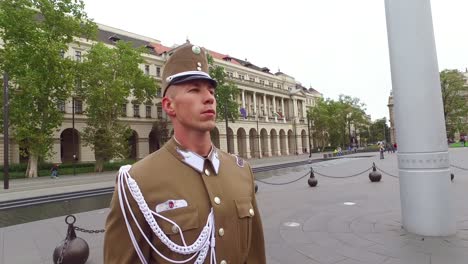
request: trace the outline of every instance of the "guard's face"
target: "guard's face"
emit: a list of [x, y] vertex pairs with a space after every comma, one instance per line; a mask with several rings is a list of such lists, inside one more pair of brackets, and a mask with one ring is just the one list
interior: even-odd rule
[[196, 130], [202, 132], [209, 131], [215, 127], [216, 113], [216, 102], [214, 94], [215, 90], [209, 82], [204, 80], [196, 80], [181, 84], [180, 84], [170, 88], [174, 91], [172, 98], [170, 98], [172, 111], [168, 112], [183, 128], [190, 130]]

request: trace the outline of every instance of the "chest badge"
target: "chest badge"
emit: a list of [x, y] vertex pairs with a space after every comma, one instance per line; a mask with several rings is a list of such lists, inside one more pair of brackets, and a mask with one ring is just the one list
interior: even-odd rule
[[156, 213], [172, 210], [179, 208], [187, 207], [188, 205], [187, 201], [182, 199], [178, 200], [169, 200], [160, 204], [156, 205]]

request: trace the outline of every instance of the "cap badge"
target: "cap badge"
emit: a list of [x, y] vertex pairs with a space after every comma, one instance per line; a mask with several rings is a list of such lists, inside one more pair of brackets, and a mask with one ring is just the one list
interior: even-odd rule
[[201, 52], [201, 50], [199, 46], [192, 46], [192, 52], [195, 54], [199, 55]]

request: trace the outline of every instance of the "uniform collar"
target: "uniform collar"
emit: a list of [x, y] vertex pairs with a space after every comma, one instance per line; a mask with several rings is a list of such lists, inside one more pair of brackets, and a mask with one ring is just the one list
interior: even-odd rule
[[173, 136], [169, 142], [169, 150], [175, 154], [177, 153], [179, 155], [176, 155], [180, 160], [194, 169], [200, 173], [202, 173], [204, 168], [205, 161], [207, 160], [211, 163], [216, 174], [218, 174], [220, 163], [218, 151], [213, 145], [210, 152], [206, 158], [203, 157], [192, 151], [185, 149]]

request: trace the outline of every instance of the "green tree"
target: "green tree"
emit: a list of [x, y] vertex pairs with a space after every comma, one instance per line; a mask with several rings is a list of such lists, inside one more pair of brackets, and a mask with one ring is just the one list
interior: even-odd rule
[[239, 89], [235, 83], [231, 80], [227, 79], [225, 70], [222, 66], [216, 65], [215, 66], [213, 57], [208, 54], [208, 61], [210, 65], [209, 73], [211, 77], [217, 81], [217, 87], [215, 92], [215, 96], [217, 103], [217, 119], [224, 120], [226, 115], [229, 120], [234, 123], [238, 119], [239, 115], [239, 106], [235, 99], [236, 99], [239, 93]]
[[358, 127], [365, 124], [367, 122], [365, 118], [365, 105], [359, 101], [360, 99], [351, 97], [349, 96], [341, 95], [337, 101], [330, 99], [323, 100], [323, 99], [317, 101], [316, 105], [308, 111], [308, 117], [313, 123], [313, 137], [318, 141], [318, 145], [324, 147], [328, 145], [328, 143], [335, 147], [340, 145], [344, 147], [350, 143], [348, 137], [350, 134], [350, 125], [353, 124]]
[[64, 101], [69, 98], [74, 81], [74, 74], [76, 70], [76, 63], [70, 59], [61, 55], [74, 40], [74, 36], [91, 37], [95, 31], [96, 27], [94, 23], [87, 18], [82, 1], [64, 0], [1, 0], [0, 5], [0, 37], [3, 41], [3, 48], [0, 52], [0, 70], [8, 72], [10, 79], [10, 118], [11, 136], [29, 155], [26, 177], [37, 177], [37, 164], [39, 160], [49, 157], [52, 153], [53, 136], [63, 121], [63, 115], [57, 107], [58, 103]]
[[465, 85], [465, 80], [463, 74], [457, 70], [446, 70], [441, 71], [440, 76], [441, 86], [444, 109], [444, 114], [446, 127], [449, 137], [453, 137], [454, 133], [458, 131], [463, 131], [467, 129], [467, 124], [462, 120], [468, 118], [468, 104], [467, 100], [468, 92], [468, 86]]
[[370, 132], [370, 142], [374, 143], [379, 141], [383, 141], [390, 142], [390, 132], [389, 127], [388, 127], [386, 118], [384, 117], [385, 118], [378, 119], [373, 122], [372, 123], [369, 128]]
[[128, 139], [131, 134], [129, 127], [124, 122], [119, 122], [119, 118], [122, 114], [122, 106], [131, 95], [137, 103], [150, 101], [156, 95], [157, 87], [155, 81], [140, 70], [139, 65], [144, 62], [141, 56], [142, 51], [133, 49], [130, 43], [118, 41], [115, 48], [110, 48], [101, 43], [95, 44], [90, 50], [82, 64], [81, 75], [82, 84], [76, 92], [79, 97], [86, 101], [87, 126], [83, 132], [83, 141], [94, 150], [96, 163], [95, 171], [100, 173], [103, 169], [103, 164], [113, 158], [125, 158], [129, 149]]

